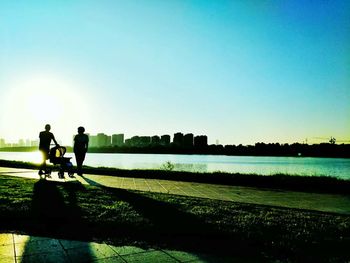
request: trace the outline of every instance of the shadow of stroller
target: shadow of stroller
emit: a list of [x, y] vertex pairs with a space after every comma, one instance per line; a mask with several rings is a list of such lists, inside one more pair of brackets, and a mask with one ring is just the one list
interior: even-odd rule
[[[77, 204], [76, 191], [81, 191], [85, 189], [81, 184], [73, 183], [67, 183], [63, 185], [53, 181], [39, 180], [34, 186], [32, 204], [33, 222], [37, 229], [33, 229], [33, 234], [43, 237], [48, 236], [58, 238], [65, 238], [70, 237], [74, 239], [74, 236], [81, 238], [83, 231], [77, 234], [76, 229], [77, 223], [82, 222], [81, 211]], [[74, 262], [92, 262], [95, 258], [89, 243], [79, 243], [79, 248], [72, 247], [73, 242], [67, 241], [64, 242], [56, 239], [50, 239], [31, 237], [25, 243], [23, 251], [20, 255], [21, 262], [45, 262], [49, 259], [67, 262], [74, 259]], [[62, 196], [62, 188], [66, 194]], [[66, 248], [64, 244], [69, 245]]]

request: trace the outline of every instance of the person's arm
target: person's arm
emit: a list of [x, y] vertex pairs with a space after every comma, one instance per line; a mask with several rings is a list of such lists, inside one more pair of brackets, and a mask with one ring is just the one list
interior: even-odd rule
[[51, 133], [52, 134], [52, 138], [56, 146], [58, 147], [59, 145], [56, 140], [53, 134]]

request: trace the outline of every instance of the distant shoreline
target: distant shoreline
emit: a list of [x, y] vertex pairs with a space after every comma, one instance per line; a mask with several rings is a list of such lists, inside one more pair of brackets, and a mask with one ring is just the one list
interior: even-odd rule
[[[163, 146], [145, 147], [128, 147], [124, 146], [118, 147], [90, 147], [88, 153], [108, 153], [145, 154], [164, 154], [187, 155], [210, 155], [235, 156], [284, 157], [301, 157], [334, 158], [350, 158], [350, 144], [319, 144], [315, 145], [295, 144], [290, 145], [270, 144], [258, 144], [254, 146], [244, 146], [240, 145], [236, 146], [232, 145], [225, 146], [213, 145], [203, 148], [184, 148], [171, 146], [167, 147]], [[0, 152], [33, 152], [38, 151], [38, 146], [32, 146], [30, 147], [10, 147], [0, 148]], [[73, 152], [72, 146], [66, 146], [68, 152]]]

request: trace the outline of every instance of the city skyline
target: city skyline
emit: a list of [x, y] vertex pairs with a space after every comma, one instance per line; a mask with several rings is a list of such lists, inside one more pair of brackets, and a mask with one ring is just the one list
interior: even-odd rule
[[350, 141], [350, 78], [349, 49], [350, 29], [347, 25], [350, 17], [350, 3], [346, 1], [317, 2], [293, 1], [255, 3], [234, 1], [162, 1], [158, 0], [144, 1], [81, 1], [15, 1], [5, 0], [0, 3], [0, 131], [0, 136], [12, 142], [20, 138], [36, 138], [47, 122], [51, 125], [54, 136], [64, 144], [69, 144], [78, 126], [84, 126], [89, 134], [95, 134], [102, 130], [109, 134], [122, 130], [127, 138], [137, 134], [171, 134], [175, 131], [189, 131], [195, 134], [207, 134], [210, 144], [215, 144], [217, 140], [222, 144], [287, 143], [301, 142], [318, 143], [320, 138], [336, 137], [338, 141]]
[[[196, 135], [192, 133], [185, 133], [179, 132], [173, 133], [173, 137], [169, 134], [155, 135], [157, 134], [149, 135], [134, 135], [126, 138], [124, 133], [115, 133], [108, 135], [103, 132], [99, 132], [95, 134], [86, 133], [90, 139], [90, 147], [118, 146], [128, 145], [128, 141], [139, 138], [144, 139], [147, 137], [151, 144], [153, 139], [159, 140], [159, 144], [167, 145], [171, 143], [176, 143], [177, 139], [176, 138], [178, 134], [185, 142], [186, 140], [186, 136], [190, 136], [187, 140], [187, 142], [189, 138], [193, 143], [196, 137], [206, 137], [206, 144], [209, 145], [245, 145], [241, 143], [237, 144], [230, 143], [228, 144], [221, 144], [218, 139], [214, 143], [210, 143], [207, 135]], [[5, 139], [0, 137], [0, 148], [9, 147], [37, 147], [39, 144], [39, 139], [21, 138], [10, 142]], [[330, 137], [315, 137], [310, 140], [306, 137], [303, 141], [290, 143], [309, 144], [309, 145], [316, 144], [324, 143], [339, 144], [350, 144], [350, 141], [344, 141], [336, 139], [332, 136]], [[71, 142], [67, 144], [63, 143], [62, 140], [56, 138], [59, 144], [65, 146], [73, 146], [75, 134], [71, 136]], [[246, 146], [258, 144], [268, 142], [256, 142], [252, 144], [245, 144]], [[97, 143], [98, 140], [101, 140], [101, 137], [104, 137], [103, 141], [107, 141], [103, 143]], [[271, 142], [276, 143], [283, 145], [285, 143], [277, 142]], [[100, 139], [96, 138], [100, 136]], [[162, 138], [167, 137], [169, 138]]]

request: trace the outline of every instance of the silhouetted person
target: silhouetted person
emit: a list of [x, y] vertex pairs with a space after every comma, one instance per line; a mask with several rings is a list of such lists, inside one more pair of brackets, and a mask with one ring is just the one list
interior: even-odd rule
[[85, 134], [84, 135], [85, 129], [85, 128], [80, 126], [79, 128], [78, 126], [78, 133], [74, 138], [74, 152], [76, 160], [77, 166], [77, 171], [78, 175], [82, 175], [82, 168], [83, 162], [85, 158], [86, 153], [88, 150], [89, 137]]
[[[41, 163], [39, 174], [47, 173], [46, 172], [46, 160], [50, 159], [49, 158], [50, 145], [52, 139], [53, 140], [57, 147], [59, 145], [55, 139], [54, 135], [50, 132], [51, 126], [48, 124], [46, 124], [45, 127], [45, 131], [41, 131], [39, 134], [39, 138], [40, 140], [39, 145], [39, 149], [42, 153], [43, 158], [42, 165]], [[44, 173], [43, 171], [44, 169]]]

